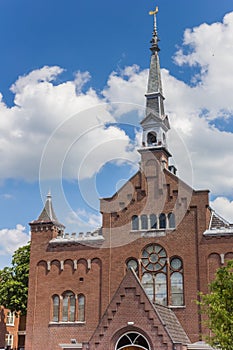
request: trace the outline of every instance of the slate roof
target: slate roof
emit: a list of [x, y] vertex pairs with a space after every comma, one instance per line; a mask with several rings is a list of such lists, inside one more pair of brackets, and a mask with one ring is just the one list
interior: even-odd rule
[[37, 220], [35, 220], [29, 224], [51, 224], [51, 223], [59, 227], [64, 228], [64, 225], [59, 222], [56, 216], [55, 212], [53, 208], [52, 201], [52, 197], [50, 191], [47, 196], [47, 197], [44, 208], [43, 209]]
[[205, 236], [226, 236], [233, 235], [233, 225], [223, 218], [218, 214], [211, 208], [209, 208], [211, 212], [211, 216], [209, 224], [209, 228], [202, 234]]
[[197, 342], [192, 344], [188, 344], [187, 348], [190, 350], [214, 350], [214, 348], [213, 348], [209, 345], [203, 341], [199, 341]]
[[168, 307], [159, 304], [155, 304], [154, 307], [161, 319], [169, 334], [171, 339], [172, 339], [173, 343], [189, 344], [191, 342], [190, 341], [187, 335], [178, 320], [173, 310]]

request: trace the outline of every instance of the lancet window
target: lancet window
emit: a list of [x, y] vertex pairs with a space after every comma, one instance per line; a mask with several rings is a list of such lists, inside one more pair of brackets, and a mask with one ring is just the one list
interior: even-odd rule
[[65, 291], [61, 296], [57, 295], [53, 295], [52, 300], [52, 322], [84, 322], [85, 320], [85, 297], [82, 293], [76, 296], [72, 291]]

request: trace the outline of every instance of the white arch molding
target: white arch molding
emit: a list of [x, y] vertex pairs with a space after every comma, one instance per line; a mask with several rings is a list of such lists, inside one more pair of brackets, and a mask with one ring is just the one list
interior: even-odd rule
[[115, 347], [115, 350], [127, 350], [129, 349], [134, 350], [135, 349], [151, 350], [148, 340], [140, 333], [135, 331], [130, 331], [132, 332], [127, 332], [122, 335], [118, 340]]

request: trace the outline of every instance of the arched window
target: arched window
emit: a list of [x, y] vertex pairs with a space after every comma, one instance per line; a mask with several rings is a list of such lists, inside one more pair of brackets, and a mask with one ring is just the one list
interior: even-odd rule
[[159, 217], [159, 228], [161, 229], [165, 229], [166, 227], [166, 215], [163, 213], [161, 213]]
[[167, 255], [163, 247], [157, 244], [152, 244], [144, 248], [141, 259], [142, 263], [142, 283], [145, 290], [148, 296], [152, 302], [156, 302], [165, 305], [167, 304]]
[[116, 346], [116, 350], [119, 350], [127, 348], [127, 349], [132, 347], [133, 350], [134, 348], [134, 346], [146, 350], [150, 350], [150, 347], [148, 342], [144, 336], [136, 332], [128, 332], [121, 336], [121, 337], [118, 341]]
[[132, 216], [132, 230], [139, 230], [139, 219], [137, 215], [133, 215], [135, 216]]
[[65, 322], [74, 322], [75, 320], [75, 297], [74, 293], [70, 291], [67, 291], [63, 293], [63, 297], [62, 316], [62, 321]]
[[136, 273], [137, 275], [138, 273], [138, 261], [136, 259], [132, 258], [128, 259], [126, 263], [127, 269], [133, 268], [133, 269]]
[[147, 142], [148, 146], [152, 146], [157, 144], [157, 136], [155, 132], [149, 132], [147, 135]]
[[53, 307], [52, 314], [52, 318], [53, 322], [59, 322], [59, 315], [60, 303], [60, 299], [58, 295], [54, 295], [52, 298], [52, 309]]
[[177, 257], [173, 257], [175, 258], [172, 258], [170, 263], [171, 287], [171, 304], [175, 306], [180, 306], [184, 305], [183, 285], [183, 264], [181, 259]]
[[78, 321], [80, 322], [84, 322], [85, 320], [85, 298], [83, 294], [79, 294], [81, 295], [78, 295]]
[[155, 214], [151, 214], [150, 217], [150, 228], [153, 229], [157, 229], [157, 216]]
[[174, 213], [170, 213], [169, 212], [168, 217], [169, 228], [175, 228], [175, 217]]
[[141, 215], [141, 229], [143, 230], [147, 230], [148, 228], [148, 220], [147, 215]]

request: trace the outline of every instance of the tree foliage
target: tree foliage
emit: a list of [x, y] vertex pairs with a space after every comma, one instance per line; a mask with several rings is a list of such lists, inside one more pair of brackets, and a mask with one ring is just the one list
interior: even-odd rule
[[21, 312], [21, 314], [26, 314], [27, 307], [28, 287], [29, 266], [30, 254], [30, 242], [28, 244], [22, 247], [15, 251], [12, 258], [12, 266], [3, 268], [0, 272], [0, 305], [2, 305], [6, 308], [12, 311]]
[[207, 340], [211, 346], [213, 346], [222, 350], [233, 350], [233, 259], [227, 263], [227, 265], [218, 269], [217, 271], [215, 280], [210, 284], [210, 290], [209, 294], [201, 294], [201, 300], [199, 303], [201, 307], [202, 312], [208, 316], [207, 325], [210, 330], [211, 330], [212, 334]]

